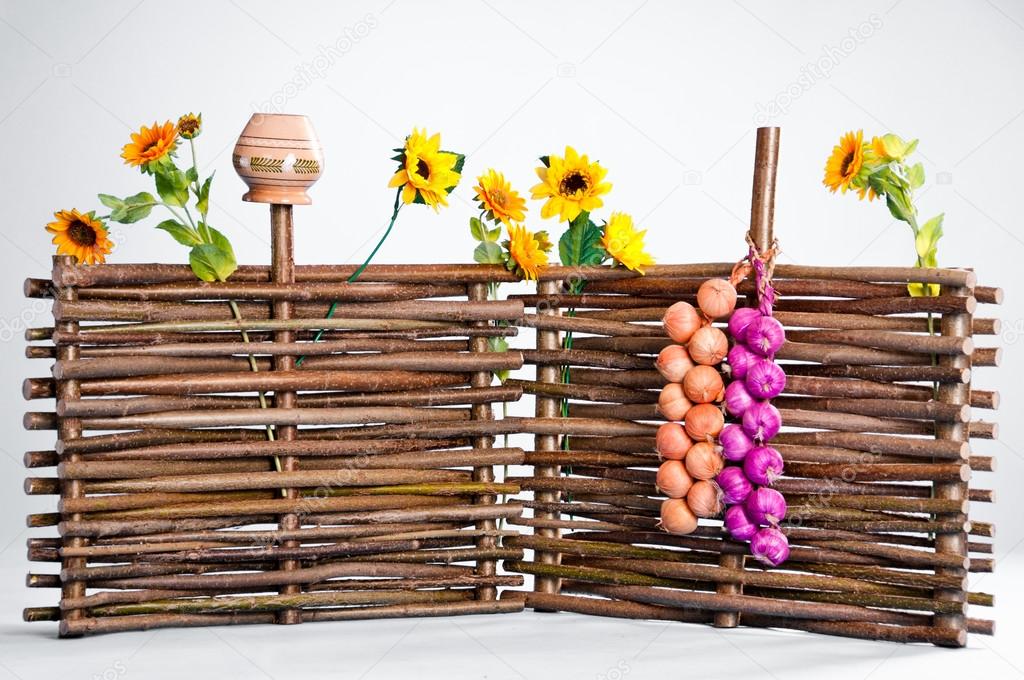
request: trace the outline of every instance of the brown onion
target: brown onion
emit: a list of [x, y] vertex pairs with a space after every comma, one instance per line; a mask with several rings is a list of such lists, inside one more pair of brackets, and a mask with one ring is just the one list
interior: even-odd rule
[[661, 506], [659, 527], [668, 532], [675, 534], [689, 534], [696, 530], [698, 523], [697, 518], [688, 506], [687, 501], [683, 499], [670, 499], [663, 502]]
[[661, 350], [656, 361], [655, 366], [660, 373], [668, 382], [681, 383], [689, 370], [695, 365], [685, 347], [678, 345], [668, 345]]
[[694, 403], [709, 403], [716, 400], [724, 385], [722, 378], [718, 371], [713, 366], [699, 365], [688, 371], [682, 383], [685, 396]]
[[728, 352], [728, 338], [721, 330], [712, 326], [704, 326], [695, 332], [687, 346], [690, 356], [696, 363], [704, 365], [716, 365], [722, 362]]
[[706, 441], [717, 436], [724, 426], [724, 416], [720, 408], [712, 404], [698, 404], [689, 409], [684, 416], [686, 433], [695, 441]]
[[656, 475], [656, 486], [663, 493], [671, 498], [681, 498], [685, 496], [694, 482], [681, 461], [675, 460], [667, 460], [659, 468]]
[[699, 288], [697, 294], [698, 305], [702, 312], [710, 319], [716, 319], [729, 316], [736, 307], [737, 292], [734, 286], [724, 279], [715, 278], [705, 281]]
[[711, 480], [724, 468], [724, 460], [722, 456], [710, 442], [696, 442], [688, 452], [685, 459], [685, 467], [688, 474], [695, 479], [702, 480]]
[[722, 509], [721, 493], [719, 487], [712, 481], [701, 480], [694, 483], [687, 494], [686, 501], [689, 508], [697, 517], [707, 518], [714, 517], [720, 513]]
[[668, 420], [673, 421], [682, 421], [692, 405], [691, 402], [687, 399], [683, 391], [682, 385], [675, 383], [669, 383], [662, 390], [659, 397], [657, 410], [661, 414]]
[[687, 343], [700, 326], [701, 320], [696, 308], [684, 301], [674, 303], [668, 308], [663, 318], [663, 324], [667, 333], [672, 340], [678, 343]]
[[655, 441], [656, 450], [662, 459], [669, 460], [682, 460], [686, 455], [692, 444], [682, 425], [676, 422], [663, 423], [658, 429]]

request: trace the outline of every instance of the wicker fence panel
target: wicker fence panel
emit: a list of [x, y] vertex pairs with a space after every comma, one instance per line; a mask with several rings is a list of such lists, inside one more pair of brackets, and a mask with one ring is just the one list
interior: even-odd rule
[[[56, 527], [60, 537], [30, 539], [30, 560], [58, 564], [61, 573], [30, 573], [29, 586], [60, 589], [60, 606], [28, 609], [28, 620], [59, 620], [62, 635], [175, 626], [310, 621], [517, 611], [523, 603], [497, 599], [498, 587], [522, 585], [522, 576], [498, 573], [499, 560], [522, 558], [522, 549], [503, 546], [497, 520], [520, 515], [521, 505], [496, 501], [519, 490], [515, 485], [495, 482], [493, 467], [523, 463], [522, 449], [493, 447], [493, 436], [509, 426], [493, 419], [491, 403], [519, 399], [519, 388], [492, 385], [492, 371], [521, 367], [521, 352], [488, 353], [487, 337], [517, 332], [506, 323], [522, 316], [521, 302], [486, 300], [487, 270], [476, 267], [372, 267], [357, 283], [346, 283], [352, 267], [292, 267], [287, 257], [273, 267], [242, 267], [228, 284], [198, 284], [187, 267], [156, 265], [79, 267], [59, 258], [51, 281], [29, 280], [27, 295], [54, 298], [55, 328], [30, 330], [28, 356], [53, 360], [53, 377], [25, 381], [26, 399], [56, 399], [56, 411], [27, 413], [27, 428], [57, 431], [56, 448], [26, 454], [26, 465], [45, 475], [25, 480], [28, 494], [60, 495], [59, 512], [29, 516], [30, 527]], [[324, 321], [333, 300], [339, 301], [330, 321]], [[279, 252], [289, 252], [289, 243], [274, 243]]]
[[[533, 534], [510, 539], [506, 544], [536, 551], [536, 560], [510, 563], [509, 568], [536, 576], [535, 589], [526, 598], [529, 607], [603, 615], [793, 628], [837, 635], [961, 646], [968, 632], [991, 633], [991, 621], [973, 617], [975, 607], [992, 605], [990, 594], [966, 592], [967, 573], [992, 569], [991, 525], [969, 519], [969, 504], [992, 502], [992, 494], [974, 482], [974, 473], [992, 470], [992, 460], [972, 454], [968, 440], [996, 437], [996, 426], [971, 414], [998, 407], [998, 394], [973, 388], [973, 370], [998, 364], [999, 351], [981, 338], [998, 334], [998, 321], [975, 316], [978, 303], [999, 303], [1000, 290], [976, 286], [973, 272], [933, 269], [926, 280], [943, 285], [938, 298], [910, 298], [904, 283], [921, 279], [922, 271], [898, 268], [817, 268], [779, 265], [774, 272], [780, 297], [775, 316], [786, 326], [788, 342], [777, 356], [790, 376], [785, 394], [777, 400], [786, 427], [773, 442], [786, 459], [786, 476], [775, 484], [789, 499], [788, 532], [793, 548], [789, 563], [770, 570], [746, 556], [747, 546], [726, 539], [718, 521], [704, 521], [693, 536], [672, 536], [657, 529], [660, 497], [653, 482], [659, 461], [652, 437], [661, 418], [655, 406], [663, 381], [652, 361], [668, 342], [659, 324], [666, 307], [679, 299], [693, 302], [697, 288], [708, 276], [727, 276], [732, 265], [653, 266], [643, 278], [609, 271], [583, 273], [588, 282], [581, 295], [567, 295], [556, 280], [541, 281], [537, 295], [518, 296], [540, 329], [536, 350], [524, 354], [538, 369], [538, 380], [513, 383], [541, 399], [564, 404], [563, 426], [544, 429], [527, 460], [538, 472], [515, 481], [534, 496], [523, 503], [532, 510]], [[551, 366], [568, 366], [569, 384]], [[572, 272], [549, 270], [550, 280]], [[739, 292], [753, 295], [750, 283]]]

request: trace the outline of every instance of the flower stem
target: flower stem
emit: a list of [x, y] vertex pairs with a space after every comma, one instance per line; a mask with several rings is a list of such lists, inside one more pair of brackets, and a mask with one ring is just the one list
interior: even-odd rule
[[[368, 266], [391, 232], [395, 224], [402, 205], [401, 200], [401, 187], [396, 193], [392, 214], [388, 225], [383, 235], [361, 266], [354, 271], [347, 280], [348, 283], [352, 283], [358, 279]], [[325, 318], [328, 319], [332, 318], [337, 309], [338, 301], [334, 300], [331, 304]], [[313, 342], [319, 342], [327, 329], [320, 329], [313, 339]], [[303, 354], [296, 362], [296, 367], [301, 366], [306, 357]]]

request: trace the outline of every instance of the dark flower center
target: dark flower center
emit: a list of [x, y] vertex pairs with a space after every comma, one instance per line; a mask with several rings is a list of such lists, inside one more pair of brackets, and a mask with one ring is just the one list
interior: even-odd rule
[[855, 152], [851, 150], [844, 158], [841, 165], [840, 170], [840, 174], [845, 177], [853, 160], [854, 160]]
[[561, 194], [566, 195], [571, 195], [586, 190], [589, 184], [587, 178], [579, 172], [574, 171], [564, 177], [560, 183], [559, 188]]
[[80, 221], [74, 221], [68, 228], [67, 232], [72, 241], [78, 245], [83, 246], [92, 246], [96, 243], [97, 237], [95, 230], [91, 227]]
[[417, 161], [416, 170], [417, 174], [421, 176], [424, 179], [429, 179], [430, 175], [430, 169], [427, 163], [424, 160], [420, 159]]

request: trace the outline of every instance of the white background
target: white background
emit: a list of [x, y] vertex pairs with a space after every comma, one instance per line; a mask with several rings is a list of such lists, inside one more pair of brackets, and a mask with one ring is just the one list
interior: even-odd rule
[[[1018, 166], [1024, 137], [1024, 92], [1019, 85], [1024, 47], [1024, 3], [1014, 1], [712, 2], [539, 2], [377, 0], [373, 2], [55, 2], [2, 0], [0, 9], [0, 184], [4, 189], [0, 279], [0, 509], [0, 678], [329, 677], [647, 678], [652, 677], [765, 678], [1020, 677], [1024, 672], [1020, 643], [1022, 507], [1021, 357], [1015, 344], [1024, 332]], [[468, 262], [471, 178], [493, 165], [524, 192], [534, 183], [535, 157], [572, 145], [604, 163], [614, 186], [604, 209], [627, 210], [648, 230], [650, 249], [662, 263], [735, 259], [743, 254], [755, 126], [767, 122], [783, 126], [777, 221], [785, 261], [806, 264], [910, 264], [910, 232], [880, 205], [829, 195], [820, 184], [824, 160], [842, 130], [917, 136], [930, 182], [919, 200], [924, 217], [945, 211], [947, 234], [938, 248], [942, 265], [976, 267], [981, 283], [1006, 288], [1003, 369], [978, 371], [977, 384], [1003, 392], [1001, 440], [977, 445], [977, 452], [998, 457], [997, 505], [976, 515], [999, 522], [996, 574], [972, 577], [976, 588], [998, 594], [996, 638], [973, 637], [966, 651], [852, 641], [803, 634], [605, 620], [562, 614], [132, 633], [77, 641], [56, 641], [54, 624], [20, 624], [22, 606], [51, 605], [55, 592], [24, 589], [26, 537], [22, 515], [54, 508], [52, 499], [22, 496], [22, 452], [52, 446], [52, 433], [26, 433], [20, 414], [49, 406], [20, 400], [20, 382], [47, 369], [23, 359], [23, 327], [50, 324], [46, 306], [20, 297], [23, 278], [48, 275], [51, 247], [43, 228], [56, 208], [97, 209], [96, 192], [127, 195], [150, 187], [118, 158], [130, 130], [192, 110], [204, 112], [204, 132], [199, 143], [203, 171], [216, 170], [211, 221], [232, 238], [242, 263], [268, 261], [268, 209], [239, 201], [244, 188], [231, 169], [229, 150], [254, 109], [311, 115], [326, 150], [326, 175], [312, 191], [314, 206], [296, 209], [298, 263], [360, 261], [380, 232], [390, 207], [391, 151], [415, 124], [443, 134], [446, 148], [467, 152], [466, 179], [440, 217], [417, 205], [405, 212], [378, 262]], [[149, 222], [115, 229], [115, 262], [184, 262], [184, 251]], [[531, 203], [530, 226], [541, 229], [538, 203]]]

